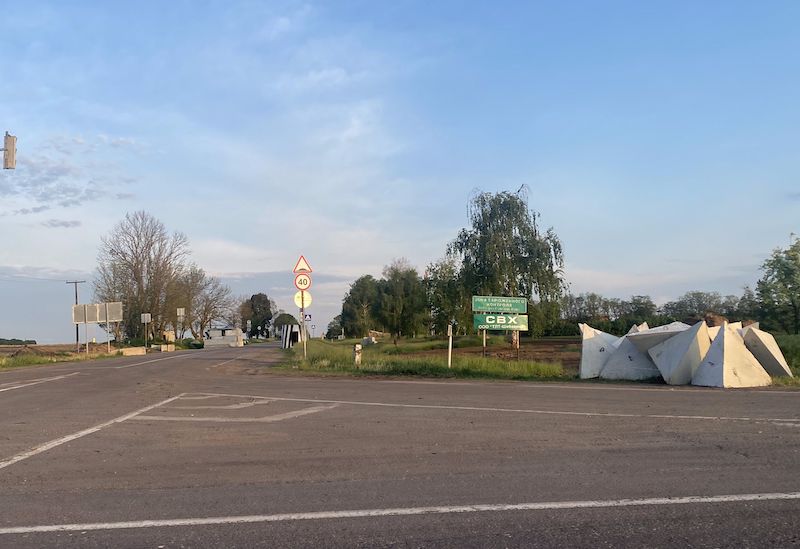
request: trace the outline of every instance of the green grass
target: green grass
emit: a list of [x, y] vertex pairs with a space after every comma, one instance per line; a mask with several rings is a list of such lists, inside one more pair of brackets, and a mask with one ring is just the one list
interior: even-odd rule
[[561, 380], [568, 379], [561, 365], [528, 361], [509, 361], [495, 358], [469, 357], [458, 356], [453, 358], [453, 367], [448, 369], [445, 356], [434, 356], [402, 357], [386, 351], [381, 345], [368, 346], [363, 349], [361, 367], [353, 365], [352, 347], [340, 344], [315, 340], [308, 342], [308, 359], [302, 360], [302, 350], [299, 346], [289, 353], [290, 360], [283, 367], [306, 371], [358, 375], [416, 376], [443, 378], [476, 378], [526, 380]]
[[0, 369], [6, 369], [45, 364], [57, 362], [76, 360], [68, 353], [58, 353], [52, 356], [44, 356], [28, 354], [24, 354], [12, 357], [4, 357], [0, 358]]
[[773, 384], [777, 386], [800, 386], [800, 335], [776, 335], [775, 338], [789, 365], [794, 375], [794, 378], [784, 377], [773, 378]]
[[[60, 362], [78, 362], [86, 360], [85, 354], [78, 355], [71, 353], [60, 352], [47, 355], [26, 354], [10, 357], [0, 357], [0, 370], [55, 363]], [[118, 353], [109, 354], [101, 353], [99, 354], [91, 354], [89, 358], [91, 360], [108, 358], [116, 356], [122, 356]]]

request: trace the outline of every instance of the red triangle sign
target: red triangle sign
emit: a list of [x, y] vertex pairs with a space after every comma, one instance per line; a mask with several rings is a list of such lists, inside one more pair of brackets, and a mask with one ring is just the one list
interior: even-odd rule
[[302, 254], [293, 270], [294, 274], [301, 273], [308, 273], [313, 272], [309, 264]]

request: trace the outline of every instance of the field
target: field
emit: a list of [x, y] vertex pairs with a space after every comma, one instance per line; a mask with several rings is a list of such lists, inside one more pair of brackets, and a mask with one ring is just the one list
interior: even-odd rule
[[528, 342], [521, 347], [519, 354], [500, 338], [491, 338], [486, 357], [482, 356], [483, 351], [478, 337], [468, 336], [456, 340], [454, 345], [452, 369], [447, 367], [447, 340], [425, 338], [401, 341], [396, 345], [388, 341], [364, 347], [361, 367], [354, 367], [352, 346], [357, 340], [334, 342], [315, 340], [308, 342], [308, 360], [302, 360], [302, 348], [297, 347], [292, 351], [290, 368], [329, 374], [344, 373], [354, 375], [417, 375], [431, 377], [485, 378], [527, 380], [564, 380], [576, 377], [579, 352], [574, 339], [555, 340], [546, 342]]
[[[426, 338], [402, 340], [395, 344], [389, 341], [363, 347], [362, 366], [356, 368], [353, 363], [352, 346], [361, 340], [329, 342], [314, 340], [309, 343], [307, 360], [302, 360], [302, 349], [298, 347], [292, 352], [290, 365], [292, 369], [331, 374], [370, 375], [417, 375], [429, 377], [454, 377], [534, 380], [573, 380], [578, 377], [581, 352], [580, 338], [559, 338], [523, 339], [519, 353], [501, 337], [493, 337], [489, 339], [485, 358], [480, 338], [476, 336], [467, 336], [454, 339], [453, 368], [447, 368], [447, 341], [443, 339]], [[795, 374], [795, 378], [774, 378], [773, 383], [780, 386], [800, 386], [800, 336], [778, 336], [777, 340]]]
[[[0, 345], [0, 369], [49, 363], [79, 360], [86, 358], [85, 352], [75, 353], [75, 344], [54, 344], [52, 345]], [[106, 355], [106, 344], [90, 344], [89, 353], [91, 359]]]

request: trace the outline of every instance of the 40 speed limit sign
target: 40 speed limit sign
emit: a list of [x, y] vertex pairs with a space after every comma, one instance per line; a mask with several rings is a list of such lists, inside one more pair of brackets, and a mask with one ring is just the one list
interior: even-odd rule
[[308, 274], [304, 273], [300, 273], [296, 275], [294, 280], [294, 284], [298, 290], [302, 291], [307, 290], [311, 287], [312, 283], [312, 279]]

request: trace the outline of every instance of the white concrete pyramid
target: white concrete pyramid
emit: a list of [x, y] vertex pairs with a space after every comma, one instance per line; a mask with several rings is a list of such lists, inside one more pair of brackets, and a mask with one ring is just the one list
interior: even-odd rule
[[639, 325], [633, 324], [629, 330], [626, 335], [629, 335], [634, 333], [638, 333], [649, 329], [647, 322], [643, 322], [643, 323]]
[[744, 328], [744, 341], [745, 345], [769, 375], [776, 377], [781, 376], [791, 376], [793, 375], [777, 343], [772, 335], [757, 328], [753, 328], [752, 325]]
[[711, 342], [712, 341], [716, 338], [721, 328], [720, 326], [719, 326], [708, 327], [708, 331]]
[[641, 353], [645, 353], [654, 346], [664, 341], [685, 330], [689, 329], [689, 325], [679, 322], [674, 322], [666, 325], [650, 328], [628, 336], [631, 341]]
[[656, 366], [646, 355], [639, 351], [626, 335], [622, 340], [602, 369], [599, 377], [604, 379], [615, 380], [642, 380], [656, 378], [660, 377], [660, 372]]
[[742, 338], [737, 331], [725, 324], [721, 328], [717, 336], [712, 343], [706, 357], [697, 369], [692, 380], [693, 385], [716, 387], [749, 387], [766, 386], [771, 384], [771, 378], [746, 347]]
[[585, 324], [579, 324], [582, 337], [582, 350], [580, 368], [580, 379], [594, 378], [598, 377], [600, 372], [610, 356], [615, 350], [614, 344], [618, 338], [613, 335], [593, 328]]
[[684, 385], [690, 383], [695, 372], [705, 357], [711, 344], [708, 334], [708, 328], [705, 321], [697, 322], [692, 328], [681, 332], [649, 349], [648, 353], [657, 367], [666, 383], [672, 385]]

